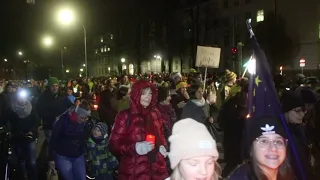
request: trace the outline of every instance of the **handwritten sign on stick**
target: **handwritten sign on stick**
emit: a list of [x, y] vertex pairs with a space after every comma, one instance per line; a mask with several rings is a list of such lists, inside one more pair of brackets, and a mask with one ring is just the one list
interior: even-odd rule
[[221, 50], [220, 48], [210, 47], [201, 46], [197, 46], [196, 67], [204, 67], [219, 68], [220, 56]]

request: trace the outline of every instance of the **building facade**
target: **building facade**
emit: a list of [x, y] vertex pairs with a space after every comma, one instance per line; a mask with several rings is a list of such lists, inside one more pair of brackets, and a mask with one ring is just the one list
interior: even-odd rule
[[[320, 46], [319, 42], [320, 38], [320, 1], [314, 0], [309, 0], [308, 2], [296, 0], [287, 1], [269, 0], [212, 0], [200, 4], [194, 7], [194, 12], [198, 7], [197, 34], [197, 45], [213, 46], [220, 47], [221, 51], [220, 67], [224, 69], [227, 68], [237, 71], [249, 58], [251, 54], [251, 50], [248, 31], [246, 27], [246, 20], [251, 19], [252, 25], [255, 29], [261, 23], [265, 21], [268, 15], [273, 14], [276, 21], [281, 18], [287, 35], [292, 43], [292, 55], [286, 59], [283, 65], [285, 70], [299, 70], [299, 60], [303, 58], [307, 61], [305, 69], [311, 69], [309, 70], [319, 69], [320, 57]], [[231, 49], [236, 46], [240, 41], [243, 45], [242, 50], [242, 62], [233, 60]]]

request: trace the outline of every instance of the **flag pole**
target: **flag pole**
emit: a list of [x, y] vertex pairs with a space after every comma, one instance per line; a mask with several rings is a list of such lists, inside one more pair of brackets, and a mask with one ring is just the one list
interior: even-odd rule
[[[288, 139], [289, 141], [290, 147], [293, 153], [294, 157], [299, 169], [299, 172], [301, 176], [302, 180], [306, 180], [306, 177], [300, 160], [296, 149], [294, 143], [293, 139], [291, 135], [288, 127], [287, 122], [283, 113], [282, 113], [279, 115], [285, 131]], [[252, 29], [251, 24], [251, 20], [247, 20], [246, 22], [248, 30], [250, 34], [250, 38], [253, 39], [257, 42], [257, 40]], [[279, 108], [281, 109], [280, 104], [278, 101]], [[258, 60], [257, 58], [256, 60]], [[276, 94], [275, 95], [276, 97]]]

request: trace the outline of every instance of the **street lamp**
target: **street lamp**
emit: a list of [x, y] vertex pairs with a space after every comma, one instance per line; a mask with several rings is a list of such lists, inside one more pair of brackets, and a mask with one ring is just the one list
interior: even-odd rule
[[61, 9], [58, 13], [58, 20], [62, 23], [66, 25], [72, 23], [74, 20], [73, 12], [69, 9]]
[[9, 60], [5, 59], [3, 60], [6, 62]]
[[49, 36], [45, 37], [44, 36], [43, 43], [46, 47], [47, 45], [47, 47], [52, 45], [53, 43], [53, 39]]
[[70, 72], [68, 68], [66, 71], [66, 73], [69, 73]]
[[87, 64], [83, 64], [83, 67], [87, 66], [85, 65]]
[[[58, 13], [58, 19], [60, 22], [61, 23], [65, 25], [72, 24], [70, 23], [74, 22], [74, 15], [72, 10], [68, 9], [61, 9]], [[84, 25], [82, 24], [84, 35], [84, 43], [85, 59], [85, 64], [87, 65], [88, 64], [87, 61], [87, 44], [86, 29]], [[87, 66], [86, 66], [85, 67], [85, 74], [86, 76], [85, 75], [86, 79], [88, 74]]]
[[247, 69], [249, 73], [254, 75], [256, 72], [256, 59], [255, 59], [251, 56], [250, 60], [249, 60], [247, 65]]
[[83, 69], [81, 67], [80, 71], [83, 72]]
[[23, 54], [22, 50], [21, 52], [20, 50], [18, 53], [19, 56], [22, 56]]
[[124, 63], [125, 62], [125, 58], [121, 58], [121, 62]]

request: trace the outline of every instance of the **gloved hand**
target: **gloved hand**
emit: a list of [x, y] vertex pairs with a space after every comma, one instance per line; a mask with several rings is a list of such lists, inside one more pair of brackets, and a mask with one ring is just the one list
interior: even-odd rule
[[152, 150], [154, 145], [153, 145], [149, 142], [143, 141], [141, 142], [137, 142], [135, 146], [135, 147], [137, 154], [141, 155], [145, 155]]
[[166, 158], [168, 154], [167, 150], [166, 149], [162, 144], [159, 148], [159, 152]]

